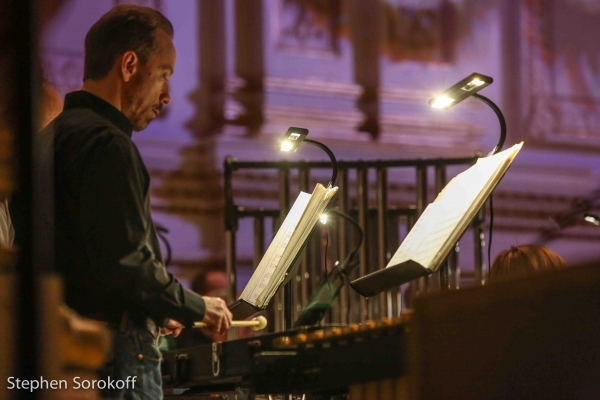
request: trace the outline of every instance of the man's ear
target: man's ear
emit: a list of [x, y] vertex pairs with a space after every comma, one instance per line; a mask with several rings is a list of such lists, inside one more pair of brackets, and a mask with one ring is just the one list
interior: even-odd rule
[[126, 82], [130, 81], [131, 77], [136, 73], [139, 66], [139, 58], [134, 51], [127, 51], [121, 56], [120, 61], [120, 73], [124, 81]]

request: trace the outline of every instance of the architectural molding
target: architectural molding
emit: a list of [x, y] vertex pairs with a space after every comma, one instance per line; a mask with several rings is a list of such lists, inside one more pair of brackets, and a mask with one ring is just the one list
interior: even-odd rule
[[446, 122], [434, 121], [426, 117], [421, 117], [391, 116], [385, 115], [380, 118], [382, 131], [379, 143], [387, 144], [390, 143], [428, 147], [432, 149], [436, 149], [445, 148], [454, 150], [459, 148], [463, 151], [469, 153], [474, 153], [478, 148], [478, 143], [477, 139], [484, 133], [484, 128], [478, 124], [467, 122], [462, 122], [454, 123], [451, 121]]
[[457, 21], [457, 5], [452, 1], [446, 0], [422, 1], [416, 2], [406, 2], [384, 1], [384, 22], [383, 53], [395, 62], [410, 60], [439, 64], [454, 62], [455, 45], [455, 37]]
[[[297, 121], [304, 125], [309, 121], [312, 128], [316, 131], [320, 128], [328, 130], [331, 132], [340, 131], [344, 132], [352, 131], [356, 132], [356, 128], [360, 120], [360, 113], [351, 111], [337, 111], [318, 109], [309, 109], [297, 107], [273, 106], [267, 106], [265, 109], [266, 123], [271, 125], [286, 126], [286, 129]], [[335, 137], [335, 135], [327, 135], [331, 137]], [[278, 128], [276, 132], [281, 133]]]
[[339, 144], [345, 143], [349, 145], [360, 143], [370, 143], [369, 148], [375, 151], [383, 145], [391, 145], [404, 146], [405, 151], [407, 145], [416, 146], [421, 150], [438, 151], [442, 148], [453, 149], [460, 148], [466, 152], [471, 153], [475, 151], [476, 138], [483, 134], [483, 128], [476, 124], [466, 122], [460, 123], [432, 121], [424, 117], [381, 116], [381, 122], [382, 132], [377, 141], [373, 141], [370, 136], [357, 134], [362, 119], [361, 114], [355, 111], [331, 111], [320, 109], [307, 109], [278, 106], [266, 106], [265, 111], [265, 125], [262, 133], [269, 135], [280, 135], [287, 127], [297, 125], [303, 126], [310, 120], [311, 132], [312, 137], [334, 140]]
[[[387, 113], [379, 116], [381, 131], [379, 138], [374, 142], [370, 136], [360, 134], [363, 115], [355, 106], [363, 91], [360, 85], [350, 83], [323, 81], [315, 79], [297, 79], [285, 77], [266, 77], [264, 81], [265, 96], [274, 97], [282, 100], [268, 102], [264, 108], [264, 124], [261, 135], [277, 134], [291, 125], [303, 126], [310, 121], [312, 135], [347, 143], [358, 142], [371, 142], [376, 145], [410, 145], [429, 152], [437, 150], [443, 155], [452, 149], [460, 149], [472, 153], [477, 150], [478, 139], [484, 132], [484, 127], [465, 120], [440, 122], [420, 115], [394, 115]], [[389, 105], [396, 102], [402, 106], [410, 106], [426, 104], [429, 95], [426, 91], [403, 88], [389, 88], [381, 91], [381, 100]], [[234, 120], [243, 109], [237, 102], [227, 101], [225, 111], [228, 120]], [[227, 93], [233, 93], [245, 83], [240, 78], [228, 78], [226, 81]], [[316, 106], [314, 108], [289, 106], [285, 104], [301, 98], [301, 104], [319, 104], [326, 101], [327, 109]], [[467, 102], [466, 106], [473, 110], [482, 107], [476, 102]], [[224, 135], [231, 135], [233, 131], [225, 130]]]
[[[528, 177], [534, 180], [548, 183], [545, 192], [529, 192], [526, 185], [515, 188], [509, 185], [497, 188], [494, 193], [494, 229], [505, 232], [521, 233], [539, 233], [553, 226], [552, 218], [571, 207], [574, 199], [572, 194], [553, 192], [551, 183], [553, 171], [545, 172], [537, 171], [537, 179], [532, 174]], [[275, 175], [264, 172], [245, 171], [234, 174], [233, 188], [236, 205], [248, 208], [270, 208], [277, 209], [279, 196]], [[388, 186], [388, 199], [390, 207], [407, 207], [414, 204], [415, 193], [416, 189], [415, 184], [400, 181], [392, 182]], [[561, 239], [576, 240], [587, 242], [592, 242], [600, 240], [600, 229], [582, 220], [561, 232]], [[375, 182], [370, 182], [368, 188], [369, 202], [373, 208], [376, 203], [377, 188]], [[350, 196], [349, 203], [354, 208], [357, 201], [355, 182], [351, 181], [348, 188]], [[561, 181], [569, 178], [565, 174], [554, 181], [554, 185], [559, 185]], [[290, 182], [293, 188], [297, 183], [297, 176], [292, 175]], [[427, 198], [432, 199], [436, 196], [431, 188]], [[312, 177], [311, 184], [317, 181], [316, 177]]]
[[288, 93], [311, 96], [326, 97], [332, 97], [345, 100], [349, 99], [354, 100], [358, 99], [362, 91], [359, 85], [351, 83], [324, 81], [312, 78], [304, 79], [297, 79], [293, 78], [269, 76], [265, 78], [265, 91], [271, 93]]
[[341, 13], [341, 4], [340, 0], [307, 1], [303, 0], [276, 0], [272, 11], [272, 27], [274, 44], [279, 51], [294, 53], [312, 57], [334, 57], [338, 55], [340, 50], [339, 38]]
[[[576, 52], [571, 54], [556, 46], [555, 18], [572, 18], [579, 8], [584, 16], [583, 5], [576, 2], [560, 3], [562, 10], [558, 15], [558, 0], [530, 0], [519, 6], [521, 10], [522, 53], [524, 69], [521, 79], [521, 87], [523, 99], [523, 111], [519, 119], [528, 138], [528, 145], [585, 151], [591, 150], [596, 151], [600, 148], [600, 98], [593, 95], [587, 86], [597, 84], [589, 81], [584, 70], [583, 55]], [[563, 86], [560, 90], [557, 80], [560, 75], [569, 79], [567, 92]], [[557, 73], [557, 68], [568, 68], [568, 73], [564, 74]], [[596, 46], [596, 53], [588, 56], [598, 57], [600, 46]], [[571, 28], [578, 32], [576, 25]]]
[[222, 171], [215, 167], [216, 163], [214, 157], [215, 141], [209, 138], [205, 140], [183, 141], [140, 137], [136, 139], [136, 144], [144, 160], [151, 178], [151, 205], [153, 210], [178, 215], [186, 219], [193, 219], [197, 216], [213, 216], [221, 214], [224, 206], [222, 183], [223, 179]]
[[[422, 106], [427, 105], [432, 96], [432, 92], [420, 89], [415, 89], [399, 87], [383, 87], [380, 91], [380, 99], [382, 103], [406, 103], [414, 105], [420, 105]], [[482, 102], [472, 101], [467, 102], [461, 103], [461, 109], [474, 110], [480, 110], [484, 108]]]
[[81, 52], [52, 48], [43, 49], [42, 63], [44, 78], [55, 88], [62, 98], [69, 92], [81, 89], [83, 79], [84, 63], [84, 54]]
[[[279, 127], [275, 129], [267, 125], [285, 125], [285, 129], [291, 125], [305, 125], [307, 121], [311, 121], [311, 127], [320, 127], [348, 132], [356, 132], [361, 117], [359, 112], [354, 108], [353, 103], [359, 96], [361, 90], [358, 85], [335, 82], [330, 82], [313, 79], [298, 79], [279, 77], [268, 77], [264, 79], [265, 96], [279, 96], [276, 105], [270, 103], [264, 106], [264, 119], [265, 125], [262, 129], [262, 134], [272, 131], [278, 132]], [[329, 109], [308, 109], [284, 105], [302, 98], [302, 103], [309, 104], [317, 102], [321, 99], [327, 102]], [[225, 114], [228, 120], [234, 120], [243, 109], [235, 102], [228, 101], [226, 105]], [[243, 80], [230, 77], [227, 81], [227, 93], [234, 93], [244, 84]]]
[[[277, 104], [266, 104], [264, 108], [264, 124], [261, 134], [278, 134], [291, 125], [305, 125], [308, 120], [311, 124], [311, 135], [323, 133], [323, 137], [337, 140], [366, 142], [371, 140], [368, 136], [358, 134], [364, 115], [351, 104], [360, 100], [362, 89], [358, 84], [324, 81], [312, 78], [302, 79], [282, 77], [266, 77], [264, 81], [265, 96], [280, 95], [283, 100]], [[475, 152], [478, 140], [485, 130], [482, 126], [468, 121], [441, 121], [419, 116], [392, 115], [392, 114], [379, 115], [381, 130], [380, 138], [374, 143], [418, 146], [432, 149], [441, 148], [466, 148], [470, 152]], [[381, 101], [390, 104], [408, 105], [423, 104], [427, 101], [428, 93], [422, 90], [399, 88], [389, 88], [381, 90]], [[318, 99], [326, 99], [331, 109], [285, 106], [286, 96], [296, 98], [305, 97], [304, 104], [318, 103]], [[228, 120], [234, 120], [243, 109], [237, 102], [228, 101], [224, 109]], [[244, 85], [244, 80], [230, 76], [226, 81], [227, 93], [233, 93]], [[476, 102], [469, 102], [465, 105], [472, 110], [482, 107]], [[224, 135], [231, 134], [225, 130]]]

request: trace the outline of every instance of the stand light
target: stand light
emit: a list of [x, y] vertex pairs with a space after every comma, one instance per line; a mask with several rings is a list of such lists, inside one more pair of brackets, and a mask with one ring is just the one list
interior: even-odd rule
[[[493, 155], [499, 152], [503, 147], [506, 137], [506, 123], [503, 114], [497, 105], [492, 101], [486, 97], [478, 94], [477, 92], [494, 82], [491, 77], [477, 73], [473, 73], [460, 81], [429, 101], [430, 106], [434, 108], [446, 110], [461, 102], [467, 98], [472, 97], [481, 101], [488, 105], [496, 114], [499, 120], [500, 126], [500, 137], [498, 142], [494, 149], [488, 155]], [[493, 228], [493, 209], [492, 196], [490, 193], [490, 223], [489, 234], [488, 257], [488, 269], [491, 265], [492, 226]]]
[[302, 143], [311, 144], [324, 150], [329, 157], [332, 163], [332, 168], [333, 168], [331, 180], [326, 187], [333, 187], [337, 179], [338, 169], [337, 161], [332, 151], [322, 143], [311, 139], [305, 139], [308, 134], [308, 129], [295, 127], [290, 127], [285, 134], [283, 139], [280, 144], [279, 149], [280, 151], [289, 152], [295, 152]]

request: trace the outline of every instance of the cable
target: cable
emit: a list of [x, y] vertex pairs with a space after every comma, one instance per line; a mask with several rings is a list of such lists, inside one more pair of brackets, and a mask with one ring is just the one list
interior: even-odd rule
[[[504, 144], [506, 137], [506, 132], [507, 128], [505, 119], [499, 107], [492, 101], [488, 98], [477, 93], [473, 93], [472, 97], [481, 101], [488, 105], [494, 111], [498, 118], [500, 126], [500, 137], [498, 142], [494, 149], [490, 153], [489, 155], [493, 155], [498, 153], [502, 148]], [[489, 233], [488, 256], [488, 280], [491, 267], [491, 252], [492, 240], [493, 218], [493, 214], [492, 193], [489, 197], [490, 203], [490, 220]]]
[[[345, 219], [352, 223], [357, 229], [360, 239], [358, 245], [341, 263], [334, 266], [329, 270], [328, 266], [327, 255], [330, 230], [326, 226], [326, 241], [324, 259], [326, 279], [319, 286], [314, 292], [308, 304], [301, 312], [297, 320], [295, 321], [294, 326], [313, 325], [319, 323], [331, 308], [333, 303], [342, 288], [347, 282], [347, 277], [358, 263], [354, 261], [357, 253], [362, 243], [364, 236], [358, 223], [346, 214], [336, 210], [329, 210], [328, 213], [336, 215]], [[350, 303], [348, 303], [348, 308], [347, 312], [350, 316]]]
[[350, 323], [351, 323], [351, 305], [350, 307], [351, 302], [349, 297], [348, 296], [347, 307], [347, 322]]
[[327, 252], [328, 248], [329, 234], [328, 227], [329, 226], [325, 225], [325, 236], [326, 242], [325, 240], [324, 260], [325, 273], [324, 277], [327, 282], [330, 280], [328, 278], [329, 272], [327, 265]]
[[[325, 224], [325, 237], [326, 239], [324, 253], [324, 257], [325, 277], [325, 281], [329, 289], [330, 295], [330, 301], [333, 301], [333, 296], [331, 293], [331, 283], [329, 279], [329, 271], [327, 265], [327, 254], [329, 238], [329, 226]], [[328, 317], [331, 322], [331, 309], [330, 307], [327, 311]], [[323, 321], [323, 319], [320, 320]]]
[[491, 251], [492, 243], [493, 221], [494, 217], [493, 210], [493, 193], [490, 193], [489, 199], [490, 213], [489, 233], [488, 254], [488, 272], [487, 276], [488, 280], [489, 281], [491, 270]]

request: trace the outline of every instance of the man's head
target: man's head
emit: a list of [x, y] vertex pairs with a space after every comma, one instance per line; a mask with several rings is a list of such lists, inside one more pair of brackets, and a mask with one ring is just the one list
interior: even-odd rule
[[174, 70], [176, 54], [172, 41], [173, 27], [169, 20], [159, 12], [151, 8], [132, 5], [121, 5], [112, 9], [98, 20], [89, 31], [85, 40], [85, 53], [84, 82], [89, 80], [99, 82], [104, 80], [119, 87], [121, 111], [131, 120], [135, 131], [143, 130], [158, 114], [164, 105], [170, 102], [168, 81]]

